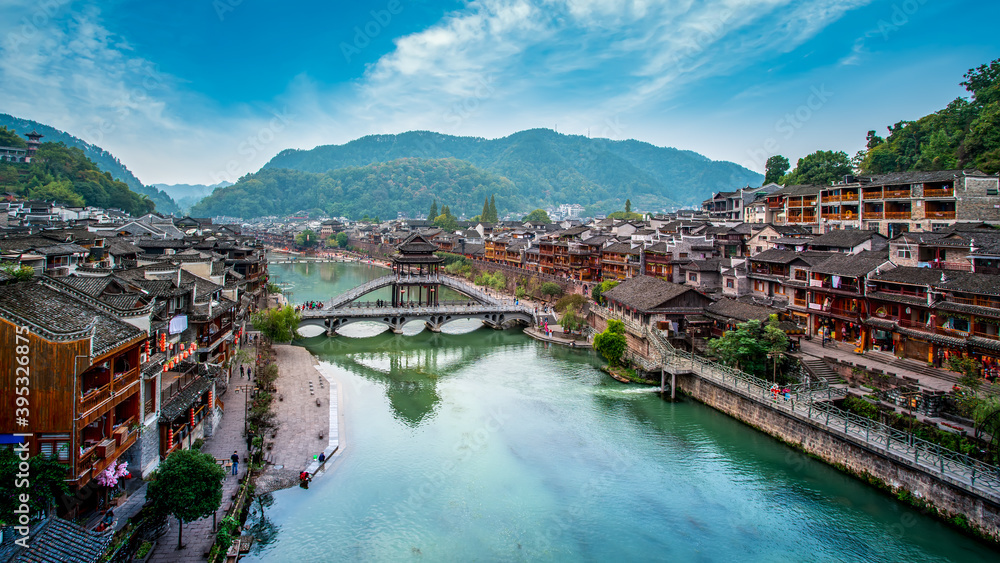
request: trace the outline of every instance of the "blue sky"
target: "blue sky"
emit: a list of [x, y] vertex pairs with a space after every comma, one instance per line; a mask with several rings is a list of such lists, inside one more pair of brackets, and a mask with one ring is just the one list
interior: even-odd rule
[[762, 171], [765, 159], [776, 152], [794, 160], [818, 149], [858, 151], [867, 131], [934, 112], [965, 92], [958, 84], [966, 70], [1000, 57], [1000, 38], [971, 22], [997, 21], [1000, 2], [917, 0], [719, 0], [658, 2], [651, 0], [484, 0], [476, 1], [384, 0], [343, 2], [251, 0], [179, 0], [175, 3], [128, 0], [4, 0], [0, 9], [0, 111], [43, 122], [102, 146], [120, 158], [145, 183], [216, 183], [254, 171], [280, 150], [343, 143], [363, 135], [420, 129], [493, 138], [536, 126], [615, 139], [631, 138], [686, 149]]

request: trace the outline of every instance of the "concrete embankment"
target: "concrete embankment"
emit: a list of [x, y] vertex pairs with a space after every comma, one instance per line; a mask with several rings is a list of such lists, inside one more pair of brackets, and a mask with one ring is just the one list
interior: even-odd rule
[[[745, 395], [705, 378], [692, 374], [682, 374], [677, 377], [677, 389], [695, 399], [888, 492], [909, 503], [920, 511], [936, 516], [993, 542], [1000, 542], [1000, 504], [996, 499], [970, 491], [968, 487], [943, 476], [926, 471], [892, 453], [866, 445], [864, 441], [819, 424], [802, 415], [774, 408], [763, 403], [766, 399]], [[905, 526], [905, 519], [901, 519], [901, 525]]]

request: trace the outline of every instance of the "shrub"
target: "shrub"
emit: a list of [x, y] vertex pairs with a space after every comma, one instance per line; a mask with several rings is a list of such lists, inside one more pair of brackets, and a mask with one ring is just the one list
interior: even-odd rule
[[571, 308], [580, 311], [586, 303], [586, 299], [583, 295], [577, 294], [568, 294], [560, 298], [555, 305], [555, 310], [559, 312], [563, 312]]
[[553, 282], [546, 282], [541, 284], [540, 290], [540, 294], [545, 297], [552, 297], [561, 295], [563, 292], [562, 288], [557, 284]]

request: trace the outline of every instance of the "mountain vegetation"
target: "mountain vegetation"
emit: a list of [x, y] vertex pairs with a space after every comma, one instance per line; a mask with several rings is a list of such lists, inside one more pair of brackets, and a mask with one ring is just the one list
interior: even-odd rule
[[[147, 196], [132, 192], [124, 182], [114, 179], [109, 172], [102, 172], [78, 147], [68, 147], [61, 142], [46, 142], [41, 144], [31, 164], [0, 162], [0, 189], [27, 198], [51, 201], [78, 207], [90, 205], [105, 208], [116, 208], [135, 215], [141, 215], [154, 210], [154, 203]], [[24, 146], [24, 141], [17, 135], [0, 125], [0, 146]]]
[[[340, 145], [321, 146], [310, 150], [284, 150], [265, 165], [265, 170], [282, 168], [317, 173], [389, 162], [402, 158], [436, 159], [451, 158], [458, 159], [509, 181], [515, 189], [508, 201], [517, 204], [506, 209], [527, 212], [537, 207], [572, 202], [589, 207], [588, 212], [603, 212], [620, 208], [625, 198], [630, 198], [637, 207], [655, 210], [670, 206], [698, 203], [709, 193], [760, 184], [762, 175], [729, 162], [713, 161], [694, 152], [656, 146], [635, 140], [619, 141], [564, 135], [545, 129], [535, 129], [493, 140], [469, 137], [458, 137], [423, 131], [408, 132], [396, 135], [371, 135]], [[392, 207], [401, 209], [406, 202], [393, 202]], [[425, 212], [430, 203], [429, 199], [420, 211]]]
[[0, 125], [12, 130], [23, 139], [23, 135], [34, 130], [43, 135], [43, 140], [49, 142], [60, 142], [69, 147], [79, 148], [94, 164], [100, 171], [110, 173], [112, 178], [125, 183], [129, 189], [139, 194], [147, 196], [156, 206], [156, 210], [166, 214], [179, 212], [177, 205], [171, 197], [164, 192], [154, 187], [143, 185], [115, 156], [98, 146], [47, 125], [34, 121], [15, 117], [8, 114], [0, 113]]
[[1000, 59], [970, 70], [964, 76], [965, 80], [960, 83], [970, 94], [969, 98], [958, 97], [941, 110], [913, 121], [900, 121], [888, 127], [888, 137], [882, 138], [873, 130], [868, 132], [866, 148], [855, 155], [853, 163], [861, 173], [878, 174], [914, 170], [941, 170], [967, 168], [976, 168], [990, 174], [1000, 172]]
[[266, 168], [243, 177], [234, 185], [219, 189], [191, 209], [192, 216], [206, 217], [224, 215], [248, 218], [271, 215], [286, 216], [302, 211], [333, 216], [344, 216], [356, 219], [366, 216], [395, 217], [399, 210], [415, 217], [422, 217], [431, 209], [439, 214], [430, 219], [435, 220], [445, 212], [444, 206], [437, 211], [437, 202], [447, 202], [447, 217], [470, 216], [478, 212], [483, 201], [490, 197], [495, 198], [495, 207], [507, 208], [523, 208], [523, 196], [518, 193], [511, 181], [454, 158], [436, 159], [403, 158], [393, 161], [332, 170], [326, 173], [316, 173], [285, 169]]

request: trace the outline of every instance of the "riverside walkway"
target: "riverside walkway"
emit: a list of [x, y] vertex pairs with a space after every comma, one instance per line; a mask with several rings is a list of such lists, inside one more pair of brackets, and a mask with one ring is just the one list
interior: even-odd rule
[[785, 399], [783, 394], [775, 395], [772, 391], [772, 383], [698, 356], [691, 352], [680, 351], [671, 346], [664, 335], [647, 327], [642, 327], [643, 334], [656, 352], [650, 359], [634, 354], [629, 358], [646, 370], [652, 372], [660, 371], [674, 375], [690, 375], [707, 380], [756, 403], [819, 427], [834, 435], [910, 467], [917, 468], [950, 484], [1000, 504], [1000, 468], [916, 437], [911, 433], [902, 431], [841, 409], [833, 404], [833, 400], [846, 396], [847, 387], [832, 387], [822, 382], [789, 386], [789, 399]]

